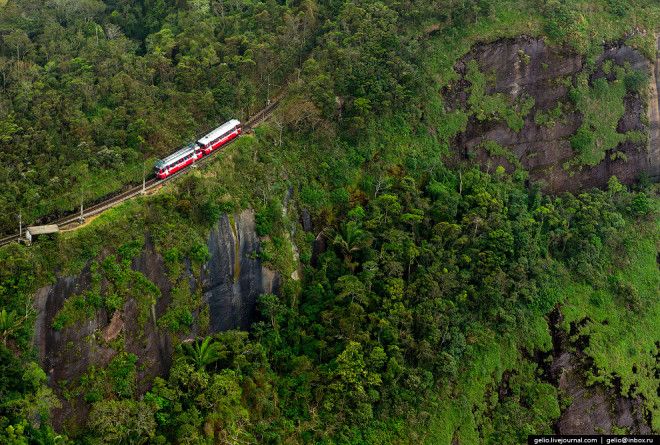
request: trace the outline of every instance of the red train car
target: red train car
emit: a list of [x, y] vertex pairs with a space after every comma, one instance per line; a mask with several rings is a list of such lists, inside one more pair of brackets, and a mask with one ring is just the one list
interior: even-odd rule
[[190, 144], [167, 157], [156, 162], [155, 167], [155, 173], [158, 178], [163, 179], [176, 172], [186, 167], [202, 157], [209, 154], [231, 140], [240, 135], [242, 130], [240, 121], [233, 119], [215, 129], [195, 142]]

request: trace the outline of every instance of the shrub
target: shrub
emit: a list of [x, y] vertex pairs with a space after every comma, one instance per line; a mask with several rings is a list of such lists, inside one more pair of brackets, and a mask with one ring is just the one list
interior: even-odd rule
[[129, 398], [133, 396], [136, 388], [136, 381], [137, 375], [136, 371], [137, 355], [130, 353], [122, 352], [113, 358], [109, 364], [107, 369], [111, 382], [113, 390], [118, 397], [125, 398]]
[[633, 93], [637, 94], [641, 93], [644, 88], [648, 85], [649, 80], [649, 76], [645, 71], [639, 70], [629, 70], [624, 77], [624, 83], [627, 91]]
[[589, 149], [594, 142], [593, 133], [583, 126], [579, 128], [575, 135], [570, 138], [571, 147], [576, 151], [580, 153], [585, 151]]
[[644, 216], [648, 215], [652, 212], [653, 208], [652, 201], [645, 192], [640, 193], [636, 194], [631, 203], [630, 210], [633, 215], [638, 216]]
[[202, 242], [196, 242], [190, 249], [189, 256], [192, 261], [200, 264], [204, 263], [210, 259], [210, 253], [206, 244]]
[[619, 17], [625, 17], [627, 14], [630, 7], [627, 0], [607, 0], [607, 8], [610, 13]]
[[256, 230], [259, 236], [268, 236], [272, 234], [276, 224], [281, 221], [282, 210], [279, 202], [275, 200], [271, 200], [268, 204], [257, 211], [255, 217]]

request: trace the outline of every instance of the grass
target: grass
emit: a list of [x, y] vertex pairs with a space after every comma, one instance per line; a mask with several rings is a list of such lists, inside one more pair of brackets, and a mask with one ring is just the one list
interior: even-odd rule
[[523, 169], [522, 165], [520, 161], [511, 150], [507, 148], [502, 146], [496, 142], [491, 140], [485, 140], [481, 145], [488, 153], [491, 157], [501, 157], [511, 164], [514, 168], [519, 169]]

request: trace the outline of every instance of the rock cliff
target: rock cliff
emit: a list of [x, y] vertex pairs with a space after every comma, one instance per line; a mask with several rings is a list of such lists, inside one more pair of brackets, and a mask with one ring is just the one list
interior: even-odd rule
[[[103, 308], [95, 311], [93, 316], [57, 330], [52, 327], [55, 317], [63, 307], [66, 300], [90, 289], [93, 281], [90, 264], [79, 275], [59, 277], [54, 284], [41, 288], [36, 292], [34, 303], [37, 314], [34, 337], [40, 360], [49, 377], [49, 385], [61, 392], [63, 383], [75, 381], [92, 368], [103, 368], [121, 351], [137, 355], [137, 391], [142, 394], [149, 388], [154, 377], [166, 374], [171, 363], [173, 334], [156, 322], [166, 313], [171, 304], [173, 287], [168, 277], [164, 260], [147, 238], [144, 249], [131, 263], [131, 269], [140, 273], [158, 288], [160, 296], [149, 310], [149, 316], [141, 318], [140, 303], [133, 298], [128, 298], [120, 309], [112, 313]], [[185, 274], [192, 291], [201, 287], [204, 304], [208, 304], [210, 332], [232, 329], [248, 329], [254, 318], [256, 298], [262, 293], [276, 292], [279, 285], [279, 274], [262, 266], [257, 254], [261, 245], [255, 230], [254, 211], [247, 210], [235, 215], [223, 215], [208, 238], [210, 258], [202, 267], [201, 281], [189, 269]], [[54, 413], [55, 428], [81, 426], [81, 420], [88, 415], [89, 406], [80, 396], [64, 401], [63, 407]], [[177, 339], [184, 339], [187, 334], [180, 334]]]
[[[594, 186], [602, 188], [613, 174], [625, 183], [632, 183], [642, 175], [647, 175], [656, 180], [660, 177], [660, 139], [658, 101], [659, 61], [653, 65], [638, 51], [624, 45], [614, 44], [606, 45], [602, 54], [592, 63], [583, 56], [564, 48], [548, 45], [541, 39], [523, 37], [477, 46], [454, 67], [460, 79], [443, 93], [451, 110], [471, 110], [465, 130], [458, 135], [454, 145], [462, 156], [474, 158], [487, 168], [502, 165], [511, 170], [518, 163], [530, 173], [530, 179], [541, 182], [550, 192], [576, 191]], [[616, 126], [616, 133], [639, 132], [649, 137], [643, 140], [623, 141], [605, 153], [602, 161], [594, 165], [571, 165], [577, 153], [570, 141], [581, 126], [584, 117], [570, 97], [579, 75], [588, 75], [589, 85], [599, 78], [615, 81], [608, 64], [647, 73], [651, 81], [648, 90], [638, 94], [626, 93], [623, 99], [624, 112]], [[521, 127], [513, 129], [504, 117], [478, 116], [483, 103], [471, 103], [474, 79], [470, 76], [469, 67], [473, 60], [485, 78], [484, 99], [503, 99], [521, 114]], [[488, 141], [496, 142], [513, 156], [487, 150], [483, 144]], [[539, 114], [550, 114], [557, 109], [553, 120], [540, 121]], [[525, 101], [534, 105], [530, 109], [522, 111]]]
[[235, 328], [248, 329], [254, 318], [255, 303], [258, 296], [263, 293], [272, 293], [277, 289], [279, 280], [275, 272], [261, 266], [261, 262], [256, 256], [259, 250], [259, 241], [255, 228], [254, 213], [249, 210], [234, 216], [223, 215], [208, 239], [208, 246], [211, 258], [203, 268], [202, 277], [202, 286], [204, 298], [210, 309], [210, 322], [212, 331], [221, 331]]

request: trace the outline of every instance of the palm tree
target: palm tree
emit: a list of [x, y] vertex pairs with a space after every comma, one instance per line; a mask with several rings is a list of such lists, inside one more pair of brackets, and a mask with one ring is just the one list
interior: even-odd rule
[[358, 222], [354, 221], [349, 221], [348, 223], [344, 224], [342, 230], [336, 233], [333, 243], [339, 247], [343, 255], [348, 268], [353, 272], [357, 264], [352, 262], [352, 255], [364, 247], [368, 246], [372, 240], [370, 234], [362, 230]]
[[14, 311], [8, 312], [4, 307], [0, 312], [0, 335], [2, 336], [3, 344], [6, 345], [7, 338], [11, 335], [18, 325], [15, 312]]
[[221, 349], [221, 345], [216, 342], [212, 342], [212, 337], [206, 337], [201, 343], [197, 342], [191, 345], [186, 343], [185, 348], [186, 358], [191, 361], [198, 370], [203, 370], [206, 366], [219, 360], [226, 355]]

